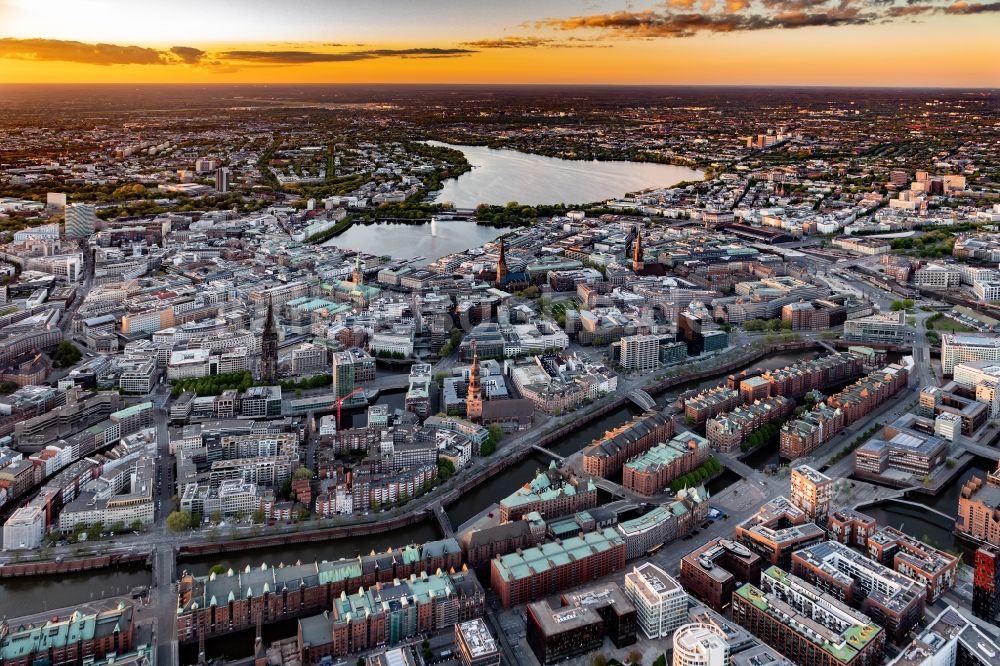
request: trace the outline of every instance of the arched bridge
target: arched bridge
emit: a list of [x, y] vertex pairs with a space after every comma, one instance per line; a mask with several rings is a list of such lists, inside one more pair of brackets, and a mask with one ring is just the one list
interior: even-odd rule
[[656, 404], [655, 400], [645, 391], [641, 389], [637, 389], [628, 393], [627, 397], [631, 402], [644, 411], [650, 410], [655, 408]]

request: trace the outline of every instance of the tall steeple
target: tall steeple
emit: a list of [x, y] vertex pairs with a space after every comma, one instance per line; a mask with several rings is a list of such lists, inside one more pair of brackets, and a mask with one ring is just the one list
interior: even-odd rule
[[508, 272], [505, 255], [505, 242], [502, 237], [500, 240], [500, 249], [499, 258], [497, 263], [496, 276], [496, 284], [498, 287], [502, 285], [504, 279]]
[[636, 237], [633, 249], [633, 253], [632, 262], [634, 271], [641, 271], [644, 267], [644, 257], [642, 245], [642, 238], [641, 233], [636, 227]]
[[477, 349], [473, 341], [472, 346], [473, 357], [469, 372], [469, 379], [466, 406], [466, 416], [469, 420], [476, 421], [480, 420], [482, 416], [482, 408], [483, 404], [480, 383], [480, 374]]
[[276, 381], [278, 374], [278, 335], [274, 319], [273, 302], [269, 295], [264, 326], [261, 339], [260, 379], [269, 383]]
[[362, 286], [364, 278], [364, 274], [361, 265], [361, 259], [360, 254], [356, 254], [355, 265], [352, 275], [352, 280], [356, 286]]

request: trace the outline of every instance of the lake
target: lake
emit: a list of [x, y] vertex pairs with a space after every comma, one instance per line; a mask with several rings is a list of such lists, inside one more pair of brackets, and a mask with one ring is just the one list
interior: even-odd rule
[[509, 231], [509, 229], [477, 224], [466, 220], [443, 220], [434, 223], [414, 224], [386, 222], [367, 224], [354, 224], [344, 232], [323, 243], [324, 246], [355, 250], [378, 256], [388, 255], [397, 258], [426, 257], [413, 263], [421, 266], [441, 257], [482, 245]]
[[534, 155], [512, 150], [501, 150], [477, 146], [454, 145], [429, 140], [428, 145], [442, 146], [461, 151], [473, 168], [457, 178], [445, 181], [435, 201], [440, 203], [451, 202], [456, 208], [474, 208], [481, 203], [500, 205], [513, 201], [526, 205], [599, 202], [631, 192], [657, 187], [669, 187], [683, 181], [704, 180], [703, 172], [687, 167], [662, 164], [619, 161], [593, 161], [571, 160]]

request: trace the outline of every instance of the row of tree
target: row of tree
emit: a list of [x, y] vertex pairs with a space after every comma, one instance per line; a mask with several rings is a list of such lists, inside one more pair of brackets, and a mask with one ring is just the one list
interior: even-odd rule
[[694, 470], [675, 479], [671, 482], [670, 487], [672, 491], [676, 492], [684, 488], [693, 487], [721, 471], [723, 467], [722, 463], [712, 455], [704, 463]]

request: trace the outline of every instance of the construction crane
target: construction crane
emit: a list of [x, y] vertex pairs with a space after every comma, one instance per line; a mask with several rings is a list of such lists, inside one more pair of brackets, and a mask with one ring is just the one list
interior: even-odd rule
[[338, 433], [341, 429], [341, 409], [343, 402], [357, 394], [363, 392], [363, 389], [359, 387], [342, 397], [338, 397], [336, 400], [336, 425]]

